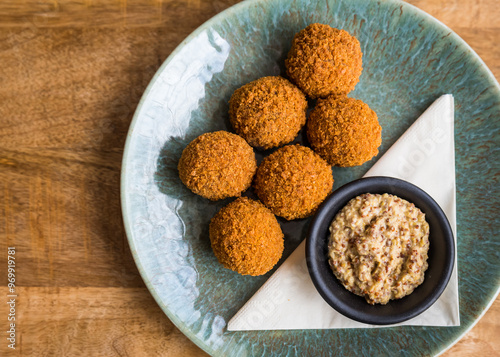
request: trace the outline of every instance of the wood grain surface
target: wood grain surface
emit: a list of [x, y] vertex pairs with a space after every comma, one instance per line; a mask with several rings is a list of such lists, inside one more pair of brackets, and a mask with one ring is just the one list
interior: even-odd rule
[[[16, 311], [16, 351], [8, 349], [4, 331], [0, 340], [0, 355], [53, 356], [197, 356], [205, 355], [171, 323], [156, 304], [139, 276], [127, 244], [120, 211], [119, 186], [121, 159], [127, 130], [136, 106], [145, 88], [159, 66], [183, 39], [206, 20], [238, 1], [234, 0], [140, 0], [136, 1], [52, 0], [5, 0], [0, 3], [0, 294], [0, 331], [8, 330], [7, 279], [7, 247], [15, 245], [17, 298]], [[487, 64], [498, 80], [500, 76], [500, 6], [497, 0], [412, 0], [412, 4], [438, 18], [468, 42]], [[449, 356], [500, 356], [500, 300], [498, 298], [480, 322], [444, 355]]]

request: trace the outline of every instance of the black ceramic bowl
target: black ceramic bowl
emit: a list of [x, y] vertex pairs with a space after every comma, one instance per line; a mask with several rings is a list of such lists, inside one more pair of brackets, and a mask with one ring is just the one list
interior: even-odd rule
[[[412, 184], [398, 179], [387, 177], [370, 177], [357, 180], [343, 186], [331, 194], [319, 208], [311, 223], [306, 244], [306, 256], [309, 273], [316, 288], [325, 301], [340, 313], [354, 320], [368, 324], [381, 325], [395, 324], [412, 318], [420, 314], [430, 307], [440, 296], [448, 283], [453, 268], [455, 257], [454, 240], [450, 225], [444, 213], [437, 203], [424, 191]], [[358, 296], [347, 290], [337, 279], [329, 266], [328, 254], [329, 227], [337, 212], [342, 208], [353, 198], [364, 193], [381, 194], [386, 193], [393, 194], [413, 203], [425, 214], [430, 230], [429, 241], [428, 268], [425, 274], [424, 282], [414, 290], [412, 294], [406, 296], [401, 299], [392, 300], [386, 305], [371, 305], [367, 303], [364, 297]]]

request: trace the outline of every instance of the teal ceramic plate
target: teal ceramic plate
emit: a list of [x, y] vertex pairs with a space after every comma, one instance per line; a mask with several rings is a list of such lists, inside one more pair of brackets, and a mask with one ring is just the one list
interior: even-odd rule
[[[266, 356], [387, 355], [397, 353], [407, 356], [437, 354], [449, 347], [476, 322], [497, 295], [500, 275], [500, 244], [497, 225], [498, 189], [497, 185], [500, 105], [500, 88], [491, 73], [477, 55], [450, 29], [414, 7], [397, 1], [339, 0], [255, 0], [241, 3], [221, 13], [200, 27], [175, 50], [157, 72], [139, 104], [130, 128], [124, 153], [122, 173], [122, 204], [125, 226], [132, 253], [143, 279], [159, 305], [180, 330], [208, 353], [227, 356]], [[364, 69], [358, 85], [351, 95], [368, 103], [378, 114], [383, 130], [382, 155], [423, 111], [442, 94], [452, 93], [456, 101], [456, 159], [459, 281], [461, 326], [450, 328], [422, 327], [402, 327], [375, 329], [226, 332], [226, 323], [271, 274], [259, 277], [241, 276], [220, 266], [211, 251], [208, 235], [208, 223], [213, 214], [230, 200], [213, 203], [192, 194], [179, 181], [176, 166], [183, 148], [198, 135], [210, 131], [228, 128], [228, 100], [236, 88], [261, 76], [284, 74], [283, 63], [294, 34], [314, 21], [347, 30], [358, 38], [362, 46]], [[309, 219], [288, 223], [280, 221], [286, 236], [285, 258], [304, 238]], [[375, 159], [358, 168], [334, 168], [335, 188], [360, 177], [374, 164]]]

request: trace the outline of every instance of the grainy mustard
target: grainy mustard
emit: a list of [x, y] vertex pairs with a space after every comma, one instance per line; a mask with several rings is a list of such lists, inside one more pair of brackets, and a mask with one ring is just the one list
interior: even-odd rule
[[413, 292], [415, 288], [423, 282], [425, 272], [428, 266], [427, 262], [429, 245], [429, 226], [425, 219], [425, 215], [412, 203], [393, 195], [387, 194], [363, 194], [351, 200], [336, 216], [330, 225], [329, 254], [329, 263], [335, 275], [348, 290], [365, 298], [369, 304], [386, 304], [392, 299], [399, 299]]

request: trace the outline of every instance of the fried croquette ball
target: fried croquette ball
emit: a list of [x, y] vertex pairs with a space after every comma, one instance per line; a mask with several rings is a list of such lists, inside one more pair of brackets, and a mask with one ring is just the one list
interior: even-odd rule
[[237, 196], [250, 187], [257, 165], [254, 151], [243, 138], [235, 134], [223, 131], [206, 133], [193, 140], [183, 151], [178, 165], [179, 175], [182, 182], [194, 193], [211, 200], [217, 200]]
[[306, 122], [306, 115], [307, 103], [305, 95], [293, 84], [284, 78], [277, 76], [270, 76], [258, 79], [241, 87], [234, 92], [229, 102], [229, 111], [230, 121], [236, 133], [243, 137], [251, 146], [263, 149], [277, 147], [292, 141]]
[[378, 148], [381, 144], [381, 128], [376, 114], [365, 102], [344, 96], [332, 97], [318, 100], [317, 105], [311, 113], [307, 123], [307, 136], [311, 146], [315, 152], [333, 166], [347, 167], [360, 165], [378, 155]]
[[273, 268], [282, 256], [284, 245], [284, 235], [276, 218], [262, 203], [242, 196], [221, 209], [212, 219], [209, 226], [209, 234], [212, 248], [216, 257], [223, 266], [244, 275], [251, 275], [255, 276], [264, 274]]
[[291, 49], [285, 62], [288, 77], [305, 93], [312, 98], [324, 97], [334, 94], [346, 94], [353, 90], [358, 81], [362, 71], [362, 53], [359, 41], [353, 36], [344, 30], [336, 29], [324, 24], [315, 23], [308, 26], [294, 36]]
[[310, 149], [300, 145], [290, 145], [279, 149], [263, 159], [257, 170], [254, 182], [255, 191], [260, 200], [276, 215], [289, 220], [308, 217], [314, 213], [320, 204], [332, 190], [333, 180], [331, 168], [328, 163]]

